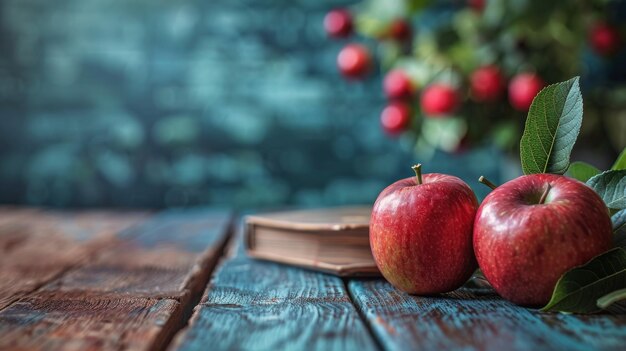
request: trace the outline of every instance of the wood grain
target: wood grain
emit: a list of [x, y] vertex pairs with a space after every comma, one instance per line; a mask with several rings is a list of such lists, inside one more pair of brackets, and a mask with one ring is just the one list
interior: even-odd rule
[[[0, 349], [57, 350], [160, 350], [166, 347], [176, 331], [183, 327], [194, 305], [198, 302], [212, 270], [229, 235], [230, 212], [205, 210], [170, 211], [155, 215], [136, 225], [106, 237], [107, 246], [100, 245], [98, 250], [85, 261], [68, 269], [35, 292], [28, 294], [0, 312]], [[75, 242], [85, 233], [64, 221], [62, 225], [66, 236], [72, 237], [75, 247], [81, 247]], [[30, 260], [44, 261], [28, 252]], [[68, 252], [75, 252], [73, 247], [63, 247]]]
[[178, 335], [171, 350], [237, 349], [258, 350], [304, 349], [309, 350], [372, 350], [378, 348], [351, 302], [342, 280], [334, 276], [269, 262], [259, 261], [246, 257], [241, 248], [241, 236], [231, 248], [232, 256], [223, 263], [216, 272], [201, 303], [194, 313], [189, 327]]
[[178, 319], [181, 310], [178, 302], [170, 299], [158, 299], [88, 295], [81, 293], [38, 292], [14, 304], [0, 313], [0, 349], [5, 350], [148, 350], [164, 342], [162, 330]]
[[78, 213], [60, 212], [47, 212], [39, 210], [10, 208], [0, 210], [0, 310], [19, 298], [43, 285], [102, 249], [112, 245], [117, 233], [141, 221], [146, 217], [146, 213], [120, 213], [103, 211]]
[[354, 280], [349, 282], [349, 289], [357, 306], [361, 309], [378, 339], [385, 349], [394, 350], [416, 349], [425, 350], [578, 350], [623, 350], [626, 343], [626, 315], [580, 315], [546, 314], [516, 306], [492, 294], [479, 295], [466, 290], [433, 297], [423, 297], [411, 296], [399, 291], [383, 280]]
[[108, 250], [103, 250], [97, 258], [68, 272], [61, 278], [45, 286], [44, 290], [61, 291], [79, 291], [126, 294], [134, 296], [173, 298], [179, 300], [187, 294], [201, 292], [228, 236], [228, 229], [231, 217], [228, 211], [210, 211], [204, 210], [169, 211], [156, 215], [143, 223], [120, 234], [116, 239], [116, 244]]

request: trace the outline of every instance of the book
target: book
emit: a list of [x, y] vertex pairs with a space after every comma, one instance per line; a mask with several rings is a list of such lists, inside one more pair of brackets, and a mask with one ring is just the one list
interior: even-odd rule
[[245, 246], [248, 256], [331, 273], [340, 276], [376, 276], [380, 275], [372, 255], [369, 243], [369, 221], [371, 214], [371, 207], [343, 207], [335, 208], [278, 212], [247, 216], [245, 220]]

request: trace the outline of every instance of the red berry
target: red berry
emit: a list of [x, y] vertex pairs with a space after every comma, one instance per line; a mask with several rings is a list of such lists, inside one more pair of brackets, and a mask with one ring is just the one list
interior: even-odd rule
[[459, 102], [459, 94], [454, 88], [446, 84], [437, 83], [439, 84], [433, 84], [425, 89], [421, 97], [421, 107], [424, 114], [431, 117], [440, 117], [454, 112], [458, 106]]
[[398, 70], [392, 70], [386, 75], [384, 79], [383, 84], [384, 91], [388, 98], [392, 100], [397, 99], [409, 98], [413, 95], [414, 89], [413, 84], [408, 76], [404, 71]]
[[396, 135], [406, 130], [410, 124], [411, 116], [411, 109], [406, 103], [396, 102], [389, 105], [382, 111], [381, 118], [381, 124], [383, 128], [388, 134], [392, 135]]
[[621, 40], [620, 35], [617, 29], [609, 24], [601, 23], [594, 26], [591, 30], [589, 37], [589, 41], [595, 52], [601, 55], [605, 56], [610, 55], [614, 53], [619, 49]]
[[535, 74], [531, 73], [522, 73], [513, 78], [509, 85], [509, 101], [514, 108], [521, 111], [528, 111], [534, 98], [545, 85], [542, 79]]
[[504, 79], [498, 67], [494, 66], [485, 66], [478, 69], [472, 74], [470, 79], [471, 89], [471, 94], [474, 100], [481, 102], [492, 101], [497, 100], [501, 95], [504, 90]]
[[343, 75], [349, 78], [361, 78], [369, 71], [371, 60], [369, 50], [364, 46], [357, 44], [347, 44], [340, 52], [337, 58], [337, 64], [339, 69]]
[[405, 20], [401, 19], [397, 19], [392, 22], [389, 31], [389, 37], [398, 41], [405, 41], [410, 39], [412, 34], [412, 29], [410, 25]]
[[485, 0], [468, 0], [467, 3], [469, 7], [478, 12], [482, 12], [484, 10], [485, 4]]
[[336, 9], [331, 11], [325, 16], [324, 21], [324, 27], [328, 35], [332, 37], [338, 38], [345, 37], [349, 36], [352, 32], [352, 17], [349, 11], [342, 9]]

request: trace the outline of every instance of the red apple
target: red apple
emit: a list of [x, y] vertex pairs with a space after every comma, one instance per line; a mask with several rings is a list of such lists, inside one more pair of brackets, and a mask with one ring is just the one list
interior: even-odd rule
[[484, 66], [473, 72], [470, 79], [471, 87], [471, 94], [473, 99], [480, 102], [496, 101], [501, 96], [504, 90], [504, 78], [498, 67], [494, 66]]
[[427, 87], [422, 94], [421, 99], [421, 107], [424, 114], [429, 117], [439, 117], [447, 115], [454, 112], [458, 106], [459, 102], [459, 96], [455, 88], [449, 85], [440, 83], [436, 83]]
[[400, 180], [390, 185], [380, 193], [373, 207], [370, 223], [370, 244], [375, 261], [383, 276], [392, 284], [403, 291], [413, 294], [428, 295], [454, 290], [467, 281], [476, 267], [472, 246], [472, 227], [478, 205], [475, 195], [466, 183], [454, 176], [433, 173], [420, 175], [419, 166], [414, 166], [417, 176]]
[[381, 124], [383, 128], [388, 134], [392, 135], [396, 135], [406, 130], [410, 124], [411, 116], [411, 109], [407, 104], [399, 102], [391, 104], [384, 109], [381, 115]]
[[362, 45], [353, 43], [345, 46], [340, 52], [337, 59], [337, 64], [340, 71], [346, 78], [361, 78], [367, 74], [370, 68], [371, 62], [370, 54], [368, 49]]
[[352, 17], [349, 11], [342, 9], [336, 9], [327, 13], [324, 19], [324, 27], [327, 33], [331, 37], [340, 38], [349, 36], [352, 32], [353, 25], [352, 22]]
[[509, 101], [514, 108], [521, 111], [528, 111], [534, 98], [541, 90], [546, 85], [541, 78], [535, 74], [529, 73], [522, 73], [513, 78], [509, 85]]
[[559, 278], [569, 269], [583, 264], [612, 247], [612, 227], [608, 210], [600, 197], [590, 188], [578, 181], [564, 176], [549, 174], [533, 174], [519, 177], [498, 187], [485, 198], [478, 211], [474, 225], [474, 249], [478, 263], [487, 280], [502, 297], [520, 305], [537, 306], [545, 305], [549, 300]]
[[400, 99], [409, 98], [413, 95], [414, 91], [413, 83], [407, 74], [401, 70], [397, 69], [389, 72], [385, 77], [383, 83], [383, 87], [384, 91], [388, 98], [392, 100], [396, 99]]
[[619, 49], [621, 42], [620, 34], [616, 28], [610, 25], [603, 23], [599, 23], [594, 26], [591, 30], [589, 36], [589, 40], [591, 45], [595, 52], [601, 55], [606, 56], [610, 55], [614, 53]]

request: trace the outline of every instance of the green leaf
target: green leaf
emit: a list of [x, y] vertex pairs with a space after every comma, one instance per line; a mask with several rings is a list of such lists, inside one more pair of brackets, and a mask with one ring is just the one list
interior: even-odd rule
[[614, 242], [617, 246], [622, 247], [626, 247], [626, 210], [620, 210], [611, 217], [613, 228], [613, 234]]
[[597, 306], [601, 309], [605, 310], [610, 306], [615, 303], [622, 300], [626, 299], [626, 289], [620, 289], [603, 296], [597, 300]]
[[613, 165], [611, 169], [614, 170], [621, 170], [626, 169], [626, 148], [625, 148], [618, 157]]
[[578, 135], [582, 121], [583, 111], [583, 104], [579, 84], [579, 78], [576, 77], [567, 81], [551, 85], [545, 88], [534, 98], [527, 117], [525, 128], [520, 144], [520, 154], [524, 174], [547, 173], [563, 174], [567, 170], [571, 151]]
[[422, 125], [422, 134], [425, 140], [443, 150], [450, 152], [456, 148], [463, 137], [466, 133], [467, 129], [467, 123], [463, 119], [455, 117], [450, 117], [446, 118], [425, 118]]
[[519, 127], [515, 121], [506, 121], [497, 125], [492, 129], [491, 136], [493, 143], [502, 149], [508, 149], [512, 148], [515, 143], [519, 140]]
[[587, 182], [590, 178], [600, 173], [600, 170], [593, 166], [584, 162], [577, 161], [572, 163], [571, 163], [566, 173], [566, 175], [570, 177], [578, 180], [583, 182]]
[[610, 170], [604, 172], [589, 179], [586, 184], [596, 191], [602, 198], [606, 204], [611, 209], [626, 209], [626, 170]]
[[615, 248], [600, 255], [594, 258], [584, 265], [575, 268], [567, 272], [558, 280], [551, 299], [547, 305], [541, 311], [556, 311], [578, 313], [589, 313], [598, 311], [597, 300], [601, 297], [616, 290], [626, 288], [626, 250], [619, 248]]
[[408, 12], [412, 13], [415, 12], [419, 11], [425, 8], [430, 5], [431, 1], [432, 0], [410, 0], [407, 5]]

